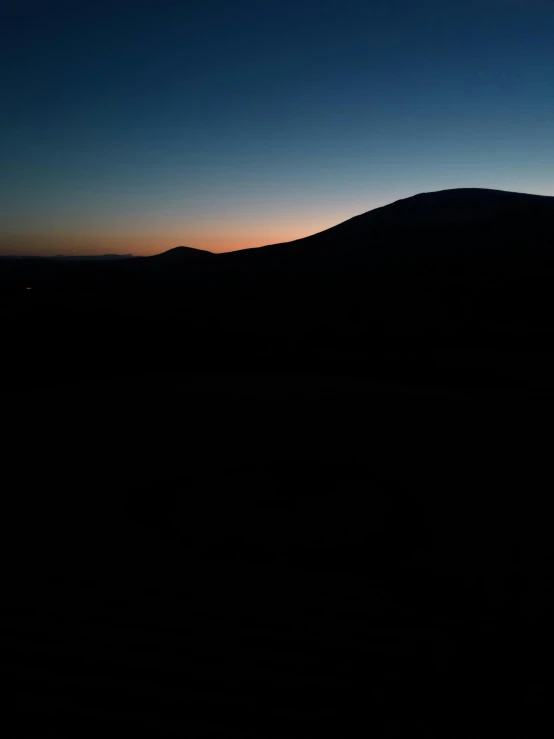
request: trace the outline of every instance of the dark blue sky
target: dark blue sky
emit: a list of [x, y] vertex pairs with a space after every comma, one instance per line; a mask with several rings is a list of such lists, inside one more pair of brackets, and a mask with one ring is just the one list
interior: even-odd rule
[[554, 0], [389, 0], [381, 2], [324, 1], [236, 2], [214, 0], [178, 2], [33, 2], [6, 0], [2, 4], [2, 134], [1, 253], [39, 253], [127, 251], [147, 254], [182, 244], [219, 251], [291, 239], [326, 228], [351, 216], [416, 192], [463, 186], [491, 187], [554, 195]]

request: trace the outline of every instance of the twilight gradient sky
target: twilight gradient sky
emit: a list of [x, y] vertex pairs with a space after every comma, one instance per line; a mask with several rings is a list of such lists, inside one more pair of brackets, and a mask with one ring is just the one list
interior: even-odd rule
[[0, 254], [32, 254], [129, 252], [151, 254], [182, 244], [218, 252], [284, 241], [315, 233], [359, 213], [421, 191], [476, 186], [554, 195], [554, 0], [140, 0], [57, 1], [5, 0], [1, 3], [1, 131]]

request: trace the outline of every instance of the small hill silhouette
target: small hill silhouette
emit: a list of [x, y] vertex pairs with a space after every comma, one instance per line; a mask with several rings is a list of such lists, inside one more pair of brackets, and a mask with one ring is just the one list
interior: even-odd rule
[[147, 258], [151, 260], [169, 262], [181, 262], [202, 261], [209, 259], [215, 256], [212, 252], [207, 251], [185, 246], [177, 246], [177, 247]]

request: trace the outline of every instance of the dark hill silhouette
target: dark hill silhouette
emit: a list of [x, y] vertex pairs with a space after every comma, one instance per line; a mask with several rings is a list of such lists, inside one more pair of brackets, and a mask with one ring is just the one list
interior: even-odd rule
[[[532, 266], [533, 260], [552, 261], [551, 243], [554, 226], [554, 197], [478, 188], [460, 188], [415, 195], [353, 217], [328, 229], [297, 240], [219, 254], [186, 246], [179, 246], [151, 257], [130, 259], [131, 255], [105, 255], [101, 257], [55, 257], [53, 261], [68, 262], [89, 261], [107, 262], [124, 260], [124, 264], [102, 265], [101, 269], [136, 269], [140, 262], [142, 267], [166, 264], [173, 269], [182, 266], [208, 266], [231, 274], [234, 269], [275, 270], [281, 265], [288, 271], [349, 270], [362, 267], [393, 266], [401, 269], [406, 266], [494, 264], [499, 269], [506, 263], [517, 263], [518, 267]], [[40, 266], [44, 259], [16, 259], [18, 263], [10, 268], [23, 271], [30, 266]]]
[[179, 246], [169, 250], [147, 258], [148, 259], [154, 261], [176, 262], [183, 263], [188, 263], [196, 261], [200, 261], [209, 259], [215, 256], [212, 252], [207, 251], [185, 246]]
[[466, 333], [470, 341], [490, 341], [480, 336], [484, 330], [504, 331], [515, 324], [554, 329], [554, 307], [550, 297], [554, 265], [552, 238], [554, 227], [554, 197], [540, 196], [476, 188], [423, 193], [359, 215], [325, 231], [295, 241], [220, 255], [214, 261], [234, 290], [226, 316], [237, 306], [235, 323], [256, 326], [256, 331], [299, 332], [369, 332], [371, 336], [422, 336]]
[[551, 259], [550, 245], [554, 228], [554, 197], [518, 193], [488, 189], [463, 188], [419, 194], [361, 214], [326, 230], [298, 240], [230, 253], [223, 255], [227, 260], [258, 268], [266, 262], [274, 268], [277, 264], [301, 266], [311, 269], [324, 266], [334, 269], [351, 268], [355, 263], [395, 265], [440, 263], [463, 264], [475, 259], [485, 261], [501, 259], [522, 262], [538, 257]]
[[[554, 309], [551, 286], [554, 275], [552, 240], [554, 220], [554, 197], [473, 188], [424, 193], [364, 213], [317, 234], [291, 242], [221, 254], [181, 246], [152, 257], [89, 262], [57, 260], [7, 260], [0, 271], [5, 305], [34, 324], [24, 328], [11, 323], [16, 338], [28, 331], [49, 334], [52, 321], [75, 322], [72, 344], [87, 333], [78, 322], [105, 323], [104, 336], [114, 336], [117, 352], [125, 351], [114, 322], [116, 316], [162, 322], [163, 330], [153, 328], [152, 340], [174, 359], [182, 353], [181, 342], [165, 341], [163, 335], [186, 333], [190, 361], [208, 361], [206, 349], [193, 349], [190, 336], [196, 331], [199, 343], [216, 351], [226, 344], [225, 361], [247, 361], [245, 351], [236, 349], [246, 336], [257, 336], [254, 343], [265, 344], [275, 336], [293, 338], [292, 343], [298, 349], [307, 333], [323, 345], [341, 335], [371, 337], [371, 341], [427, 341], [444, 340], [489, 343], [493, 340], [514, 341], [514, 329], [536, 342], [536, 330], [554, 332]], [[34, 287], [31, 298], [21, 293], [28, 285]], [[134, 323], [122, 330], [128, 337]], [[217, 342], [209, 337], [217, 327]]]

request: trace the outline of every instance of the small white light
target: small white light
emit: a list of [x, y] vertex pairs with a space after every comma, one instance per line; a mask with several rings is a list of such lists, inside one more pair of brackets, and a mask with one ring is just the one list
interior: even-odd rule
[[34, 288], [30, 287], [26, 287], [26, 290], [31, 290]]

